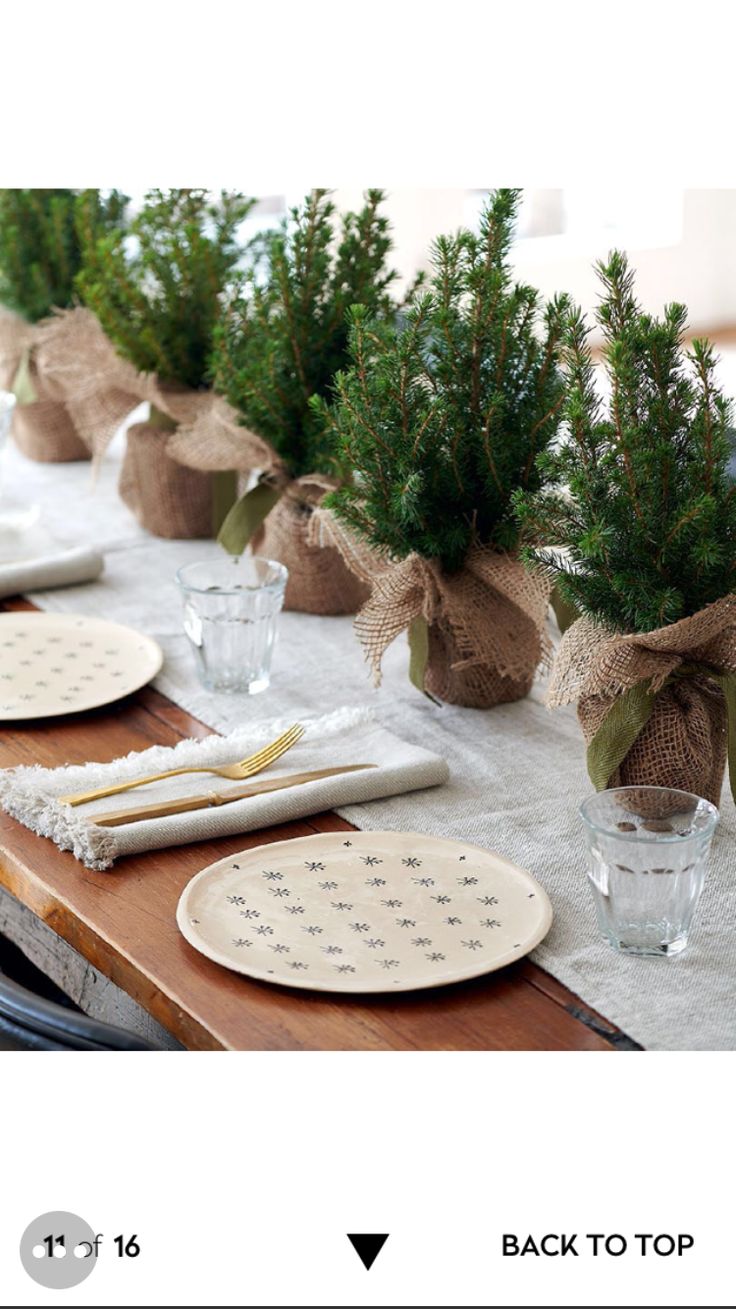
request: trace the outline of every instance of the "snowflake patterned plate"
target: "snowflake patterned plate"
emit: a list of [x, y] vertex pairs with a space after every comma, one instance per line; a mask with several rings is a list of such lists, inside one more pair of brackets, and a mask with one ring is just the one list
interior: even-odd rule
[[0, 613], [0, 721], [46, 718], [100, 707], [128, 695], [150, 681], [160, 669], [163, 659], [161, 650], [155, 641], [131, 628], [105, 620], [75, 615], [44, 613]]
[[190, 944], [213, 961], [258, 980], [318, 991], [363, 993], [405, 991], [445, 985], [487, 973], [517, 960], [537, 945], [549, 930], [553, 912], [545, 891], [529, 873], [496, 854], [473, 845], [411, 833], [346, 832], [315, 835], [261, 846], [218, 861], [201, 871], [185, 888], [176, 911], [179, 928]]

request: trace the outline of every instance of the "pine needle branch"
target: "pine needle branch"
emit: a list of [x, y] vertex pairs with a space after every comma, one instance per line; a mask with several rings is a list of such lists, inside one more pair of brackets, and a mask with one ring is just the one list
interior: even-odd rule
[[[567, 312], [562, 335], [562, 364], [564, 379], [562, 442], [541, 458], [545, 478], [560, 491], [520, 491], [515, 498], [526, 558], [541, 564], [556, 578], [565, 597], [599, 621], [620, 631], [647, 631], [692, 614], [731, 591], [736, 550], [736, 498], [729, 465], [732, 453], [731, 406], [715, 383], [715, 355], [708, 341], [695, 341], [689, 354], [684, 348], [685, 306], [666, 305], [662, 319], [642, 312], [635, 299], [633, 274], [624, 255], [615, 251], [598, 269], [604, 292], [596, 316], [605, 338], [604, 365], [611, 382], [610, 402], [604, 407], [597, 388], [583, 315], [574, 307]], [[567, 559], [551, 547], [566, 547]]]

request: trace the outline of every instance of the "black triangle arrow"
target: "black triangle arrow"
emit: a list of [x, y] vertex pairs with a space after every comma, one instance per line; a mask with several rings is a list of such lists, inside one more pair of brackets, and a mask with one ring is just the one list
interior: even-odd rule
[[389, 1234], [347, 1234], [350, 1241], [366, 1269], [370, 1269], [385, 1243]]

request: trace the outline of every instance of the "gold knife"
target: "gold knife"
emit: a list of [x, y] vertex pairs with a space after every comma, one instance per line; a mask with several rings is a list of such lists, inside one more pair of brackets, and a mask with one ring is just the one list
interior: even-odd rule
[[356, 764], [288, 775], [283, 777], [263, 780], [253, 783], [246, 787], [220, 792], [211, 791], [203, 794], [184, 797], [167, 802], [151, 804], [133, 809], [113, 811], [89, 818], [90, 825], [112, 827], [140, 820], [158, 818], [221, 805], [313, 781], [355, 771], [376, 767], [376, 764]]

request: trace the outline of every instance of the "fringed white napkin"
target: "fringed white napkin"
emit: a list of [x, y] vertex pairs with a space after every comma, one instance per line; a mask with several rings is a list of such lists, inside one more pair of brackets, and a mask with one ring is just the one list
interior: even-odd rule
[[278, 736], [290, 724], [283, 719], [235, 731], [226, 736], [212, 735], [201, 741], [186, 740], [173, 747], [156, 746], [106, 764], [92, 763], [49, 770], [33, 765], [0, 772], [0, 802], [5, 811], [38, 834], [52, 839], [61, 850], [70, 850], [88, 867], [104, 871], [121, 856], [260, 829], [334, 808], [443, 784], [450, 774], [445, 760], [423, 748], [407, 743], [376, 723], [371, 710], [343, 709], [306, 721], [304, 738], [262, 776], [269, 778], [349, 764], [370, 763], [377, 767], [320, 780], [212, 808], [105, 828], [94, 825], [94, 815], [212, 791], [225, 792], [240, 785], [208, 774], [182, 776], [74, 808], [60, 803], [57, 796], [94, 789], [141, 776], [182, 766], [233, 763]]
[[103, 556], [96, 550], [84, 547], [51, 550], [34, 558], [4, 563], [0, 563], [0, 599], [37, 590], [45, 590], [95, 580], [102, 574], [104, 565]]

